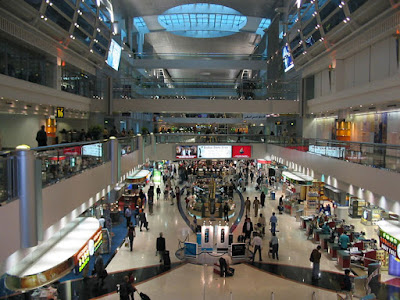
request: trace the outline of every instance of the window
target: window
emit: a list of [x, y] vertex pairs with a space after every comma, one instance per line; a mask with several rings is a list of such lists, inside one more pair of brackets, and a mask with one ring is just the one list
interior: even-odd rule
[[87, 32], [88, 34], [93, 35], [93, 33], [94, 29], [92, 25], [81, 16], [78, 16], [77, 23], [80, 27], [81, 28]]
[[26, 0], [24, 1], [33, 7], [37, 10], [40, 10], [40, 5], [41, 7], [42, 0]]
[[101, 34], [97, 33], [96, 38], [99, 42], [101, 44], [105, 47], [108, 48], [109, 41], [104, 37]]
[[66, 31], [69, 31], [71, 24], [70, 22], [61, 15], [54, 9], [50, 6], [47, 6], [46, 14], [46, 18], [47, 17]]
[[351, 13], [352, 13], [358, 9], [360, 7], [366, 2], [369, 0], [350, 0], [349, 2], [348, 0], [348, 5], [350, 12]]
[[340, 10], [335, 14], [327, 21], [323, 24], [323, 26], [325, 33], [327, 33], [333, 29], [333, 28], [339, 24], [345, 19], [345, 15], [343, 11], [344, 10]]
[[91, 41], [89, 37], [79, 29], [76, 28], [74, 31], [73, 35], [79, 40], [85, 44], [89, 46]]
[[290, 43], [290, 48], [293, 49], [296, 47], [297, 47], [297, 46], [301, 40], [300, 37], [300, 35], [297, 35]]
[[306, 36], [311, 32], [314, 30], [317, 25], [317, 21], [315, 18], [313, 19], [304, 27], [303, 31], [303, 35]]
[[321, 9], [319, 14], [321, 19], [321, 21], [325, 19], [337, 8], [340, 3], [340, 0], [331, 0]]
[[293, 58], [296, 58], [303, 53], [304, 50], [302, 45], [300, 45], [300, 46], [292, 51], [292, 54]]
[[63, 0], [51, 0], [54, 6], [58, 8], [58, 9], [72, 20], [74, 15], [75, 11], [70, 5]]

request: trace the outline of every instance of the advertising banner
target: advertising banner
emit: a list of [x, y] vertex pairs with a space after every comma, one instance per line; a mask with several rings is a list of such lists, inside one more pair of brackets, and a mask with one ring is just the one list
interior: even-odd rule
[[232, 146], [232, 158], [251, 158], [251, 153], [252, 147], [250, 146]]
[[198, 146], [198, 158], [211, 159], [216, 158], [214, 159], [221, 158], [231, 158], [232, 152], [232, 146], [228, 145], [205, 145], [203, 146]]
[[176, 146], [176, 158], [183, 159], [190, 159], [197, 158], [197, 146], [193, 145], [189, 145], [185, 146], [181, 145], [180, 146]]

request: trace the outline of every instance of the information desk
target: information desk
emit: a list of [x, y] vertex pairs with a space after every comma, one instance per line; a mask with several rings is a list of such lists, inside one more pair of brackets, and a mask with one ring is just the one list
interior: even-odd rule
[[334, 243], [328, 242], [328, 253], [332, 260], [337, 260], [337, 251], [340, 250], [340, 246], [336, 243]]
[[338, 264], [342, 269], [342, 270], [351, 268], [350, 267], [351, 257], [349, 251], [345, 250], [338, 250], [337, 252], [338, 260]]

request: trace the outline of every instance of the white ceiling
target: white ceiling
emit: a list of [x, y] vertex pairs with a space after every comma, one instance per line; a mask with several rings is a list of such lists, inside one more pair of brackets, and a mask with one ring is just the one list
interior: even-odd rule
[[[260, 36], [253, 33], [240, 32], [230, 36], [217, 38], [200, 39], [180, 36], [168, 32], [162, 31], [160, 32], [152, 32], [145, 35], [145, 43], [144, 52], [167, 53], [223, 53], [249, 55], [252, 54], [256, 45], [260, 41]], [[140, 16], [147, 20], [146, 16], [160, 15], [168, 9], [179, 5], [195, 3], [206, 3], [223, 5], [234, 9], [246, 16], [264, 18], [272, 18], [275, 14], [275, 8], [284, 6], [284, 0], [227, 0], [211, 1], [207, 0], [199, 1], [177, 0], [114, 0], [113, 3], [115, 11], [126, 18], [131, 18]], [[172, 78], [202, 78], [201, 73], [211, 73], [207, 76], [210, 80], [215, 79], [232, 79], [236, 77], [240, 70], [200, 70], [194, 71], [173, 69], [175, 70], [168, 70]]]

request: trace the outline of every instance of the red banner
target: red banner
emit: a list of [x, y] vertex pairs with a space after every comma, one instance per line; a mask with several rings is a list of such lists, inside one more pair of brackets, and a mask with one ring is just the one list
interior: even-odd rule
[[232, 146], [232, 158], [251, 158], [251, 153], [252, 147], [250, 146]]

